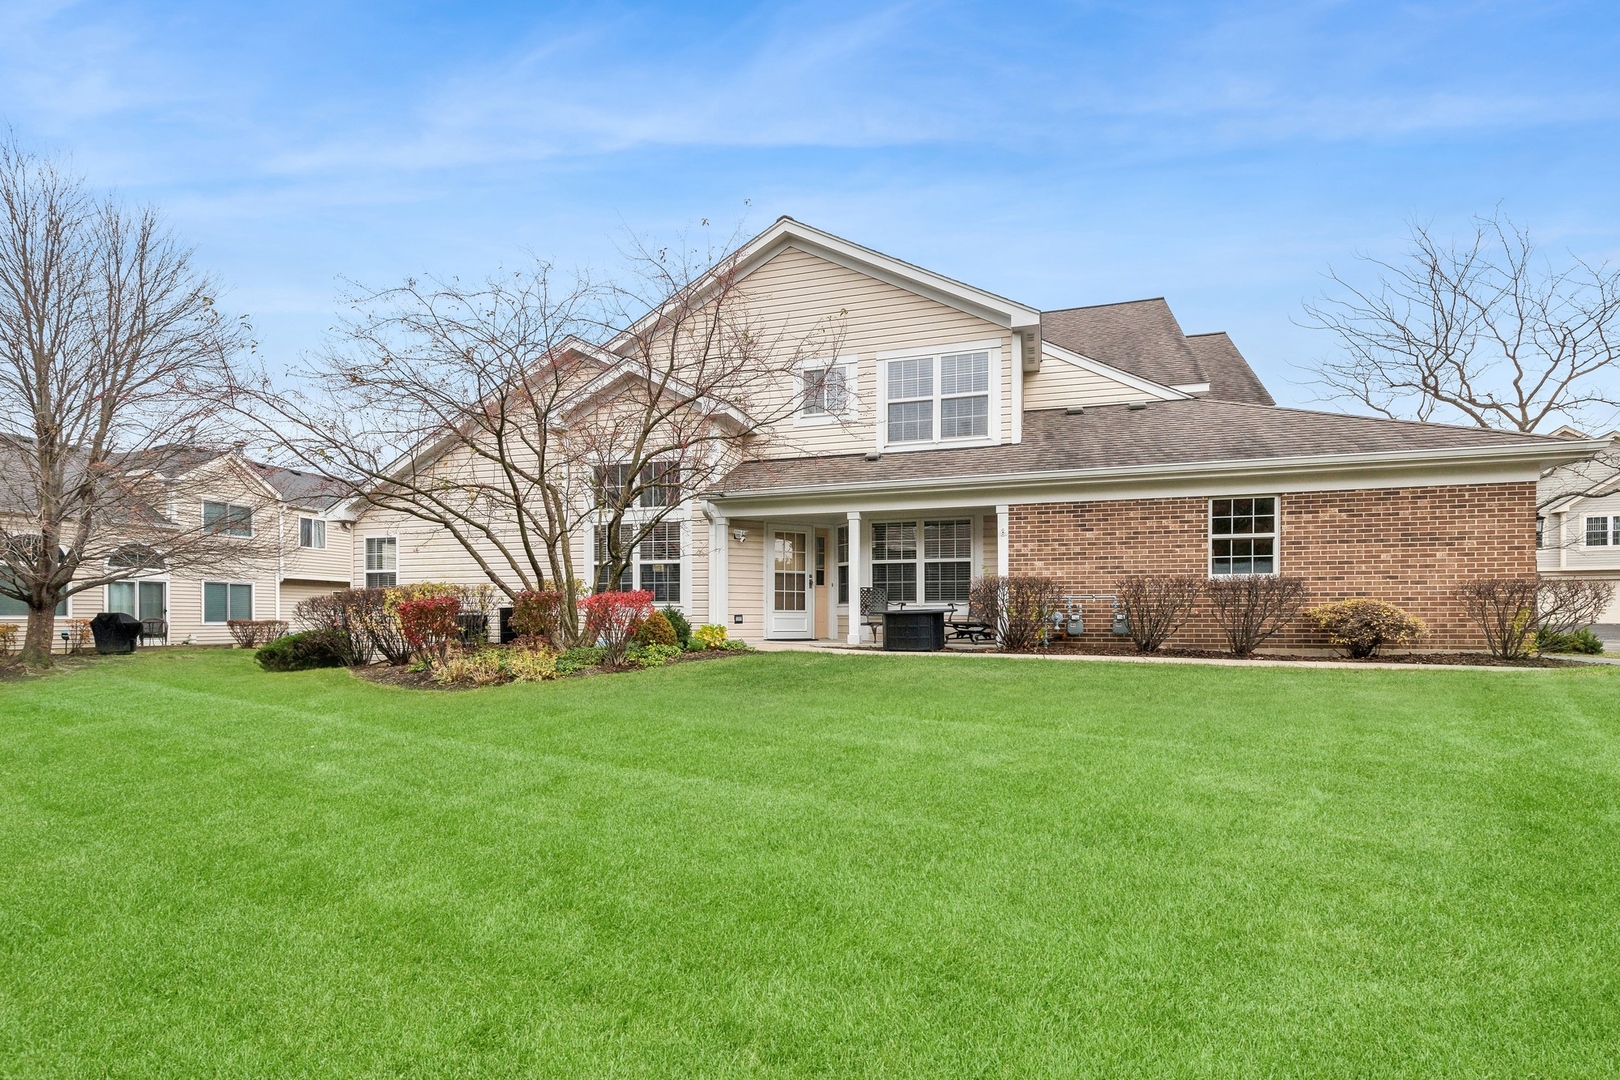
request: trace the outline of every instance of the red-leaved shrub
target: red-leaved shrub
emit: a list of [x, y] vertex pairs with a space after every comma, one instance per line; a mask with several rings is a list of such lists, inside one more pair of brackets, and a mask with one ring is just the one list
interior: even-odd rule
[[653, 594], [646, 590], [597, 593], [584, 599], [580, 605], [585, 614], [585, 637], [603, 648], [603, 665], [612, 668], [622, 666], [625, 651], [637, 626], [652, 614]]
[[561, 627], [560, 623], [563, 595], [558, 589], [542, 590], [525, 590], [517, 593], [513, 599], [513, 610], [510, 621], [511, 628], [518, 636], [542, 641], [554, 648], [561, 643]]
[[420, 658], [442, 666], [447, 657], [451, 644], [458, 640], [460, 629], [458, 618], [460, 607], [460, 599], [452, 594], [399, 602], [398, 619], [402, 635], [411, 648]]

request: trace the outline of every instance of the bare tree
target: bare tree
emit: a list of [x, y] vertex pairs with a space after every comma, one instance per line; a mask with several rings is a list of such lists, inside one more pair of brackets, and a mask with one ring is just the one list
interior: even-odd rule
[[304, 387], [283, 391], [264, 371], [242, 388], [241, 406], [256, 416], [270, 441], [299, 462], [345, 484], [359, 503], [424, 522], [453, 540], [494, 585], [509, 596], [550, 586], [562, 592], [561, 628], [570, 637], [578, 626], [577, 599], [589, 575], [575, 565], [574, 542], [597, 530], [597, 587], [615, 587], [640, 545], [695, 491], [763, 442], [772, 425], [796, 409], [795, 364], [812, 349], [824, 356], [832, 349], [825, 319], [808, 331], [764, 326], [749, 317], [733, 255], [701, 271], [689, 253], [636, 247], [634, 285], [560, 279], [547, 263], [469, 286], [439, 279], [353, 295], [335, 346], [295, 373]]
[[252, 539], [228, 536], [230, 523], [171, 510], [202, 459], [196, 448], [220, 437], [217, 412], [211, 392], [246, 334], [245, 324], [225, 319], [216, 308], [214, 283], [193, 267], [191, 253], [170, 236], [152, 209], [130, 210], [90, 193], [81, 180], [10, 141], [0, 142], [0, 593], [28, 606], [24, 660], [35, 665], [49, 664], [55, 608], [66, 597], [163, 567], [170, 571], [238, 565], [252, 556]]
[[1362, 258], [1378, 275], [1377, 286], [1361, 287], [1333, 272], [1334, 292], [1306, 305], [1304, 325], [1327, 331], [1339, 340], [1341, 355], [1316, 366], [1329, 400], [1351, 401], [1387, 417], [1462, 421], [1483, 427], [1532, 432], [1566, 421], [1577, 423], [1612, 415], [1620, 399], [1615, 377], [1620, 356], [1620, 270], [1575, 258], [1556, 266], [1539, 258], [1528, 231], [1496, 212], [1476, 220], [1472, 237], [1461, 244], [1439, 240], [1424, 226], [1413, 224], [1406, 256], [1398, 261]]

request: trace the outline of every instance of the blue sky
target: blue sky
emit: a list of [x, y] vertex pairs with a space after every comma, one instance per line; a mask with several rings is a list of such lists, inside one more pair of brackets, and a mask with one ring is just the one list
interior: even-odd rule
[[380, 285], [422, 272], [477, 274], [534, 254], [611, 271], [626, 229], [662, 238], [711, 219], [721, 240], [739, 225], [751, 233], [782, 213], [1044, 308], [1166, 295], [1189, 332], [1228, 329], [1282, 401], [1308, 402], [1313, 391], [1297, 366], [1331, 345], [1292, 323], [1328, 265], [1347, 267], [1354, 252], [1393, 253], [1413, 217], [1452, 232], [1499, 204], [1552, 249], [1603, 260], [1620, 254], [1620, 5], [1598, 3], [860, 4], [747, 5], [262, 3], [254, 5], [0, 1], [0, 118], [36, 148], [68, 154], [90, 181], [160, 205], [228, 288], [228, 304], [252, 316], [267, 355], [288, 360], [319, 345], [343, 277]]

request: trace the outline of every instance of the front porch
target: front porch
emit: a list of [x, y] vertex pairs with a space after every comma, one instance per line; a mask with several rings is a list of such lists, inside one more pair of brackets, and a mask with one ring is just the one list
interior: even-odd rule
[[1008, 507], [979, 505], [959, 507], [820, 508], [750, 515], [746, 510], [710, 513], [710, 611], [734, 636], [756, 644], [775, 642], [815, 642], [857, 646], [875, 644], [876, 637], [862, 611], [862, 590], [880, 590], [890, 606], [941, 608], [954, 604], [965, 620], [970, 582], [987, 574], [1006, 574]]

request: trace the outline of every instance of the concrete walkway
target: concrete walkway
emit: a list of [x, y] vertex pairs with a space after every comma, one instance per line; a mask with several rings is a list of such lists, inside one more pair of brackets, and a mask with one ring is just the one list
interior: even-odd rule
[[[1259, 658], [1251, 659], [1184, 657], [1130, 654], [1105, 655], [1074, 653], [1001, 653], [984, 650], [952, 649], [930, 653], [888, 653], [876, 646], [853, 647], [843, 643], [822, 641], [768, 641], [754, 645], [762, 652], [821, 652], [851, 655], [925, 657], [972, 657], [1039, 662], [1048, 661], [1201, 665], [1237, 667], [1275, 667], [1311, 669], [1502, 672], [1553, 671], [1559, 668], [1525, 667], [1469, 664], [1419, 664], [1338, 660], [1302, 661]], [[1581, 663], [1620, 665], [1620, 657], [1594, 657], [1570, 655], [1557, 657]]]

